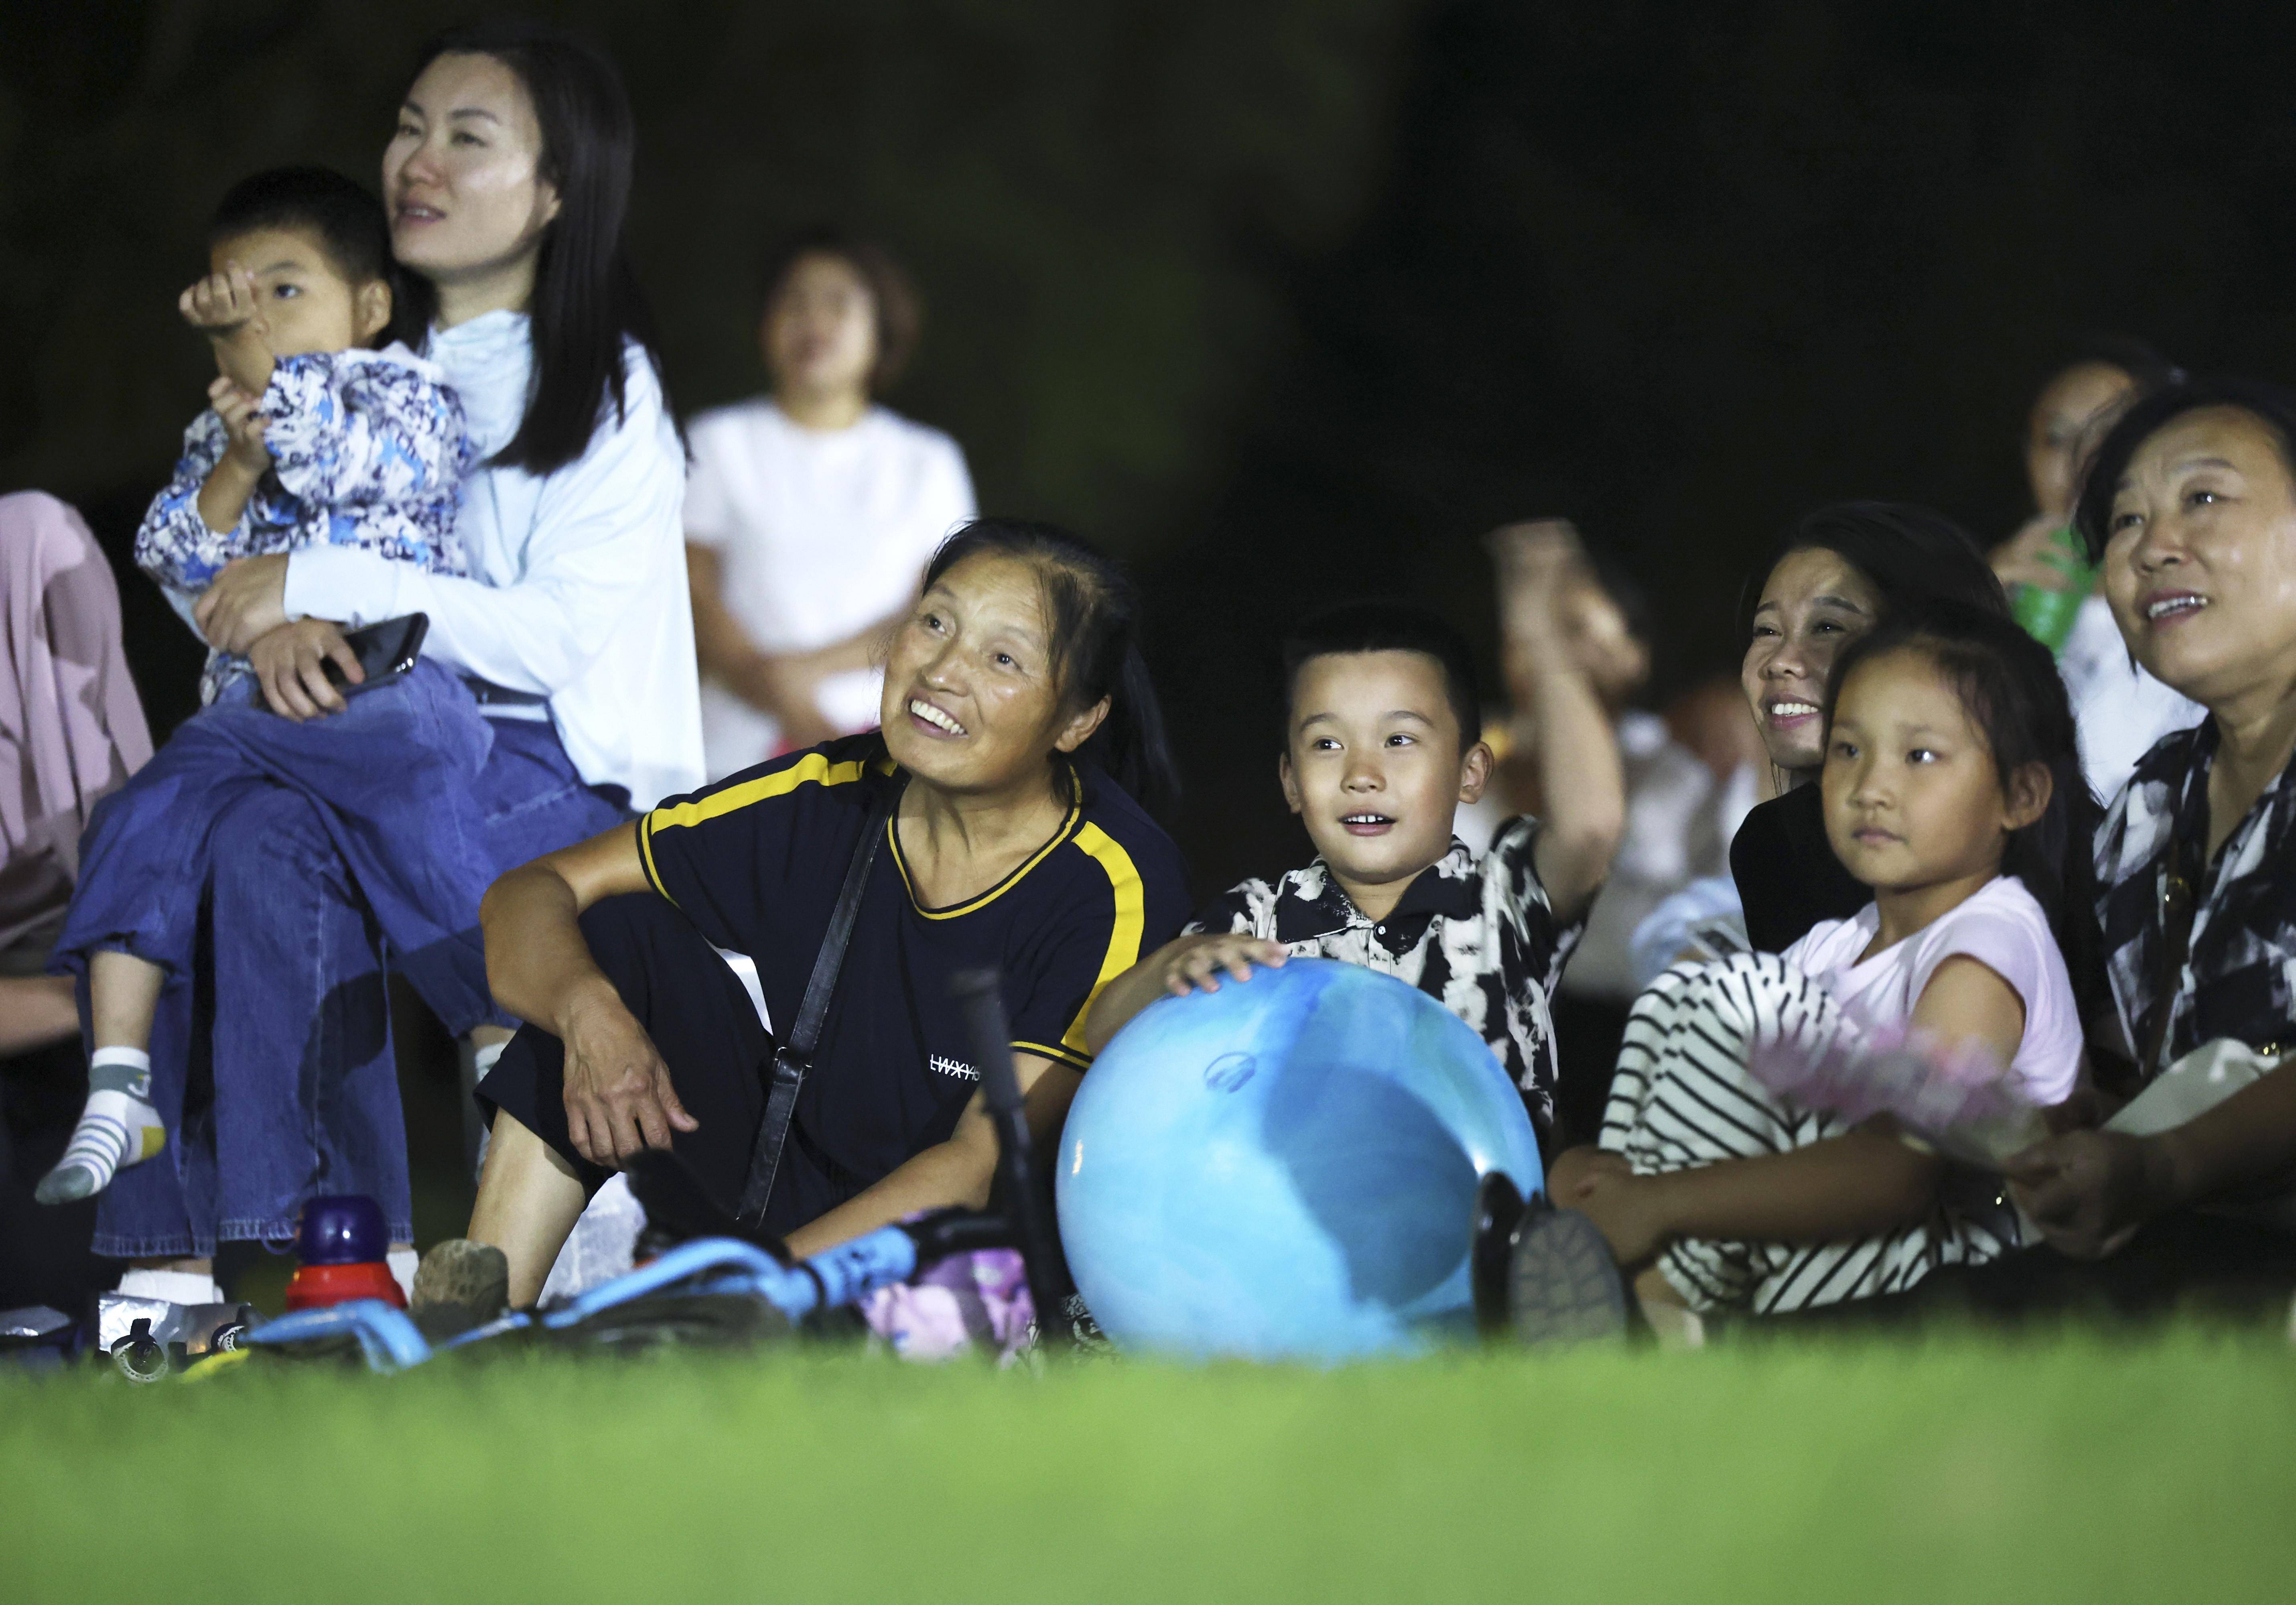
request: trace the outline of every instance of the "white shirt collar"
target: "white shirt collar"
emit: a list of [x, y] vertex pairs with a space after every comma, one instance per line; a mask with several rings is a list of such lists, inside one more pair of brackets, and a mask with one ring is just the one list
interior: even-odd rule
[[529, 400], [532, 359], [529, 317], [521, 311], [498, 309], [449, 328], [432, 328], [425, 355], [440, 368], [463, 404], [467, 428], [480, 457], [488, 458], [508, 444], [522, 422]]

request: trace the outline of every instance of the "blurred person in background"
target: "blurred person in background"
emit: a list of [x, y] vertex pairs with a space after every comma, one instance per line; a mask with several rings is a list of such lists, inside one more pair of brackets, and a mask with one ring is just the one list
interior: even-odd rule
[[974, 495], [962, 449], [947, 436], [874, 403], [906, 366], [919, 333], [919, 305], [904, 272], [873, 243], [820, 229], [786, 243], [766, 265], [758, 335], [771, 392], [700, 416], [691, 428], [693, 458], [685, 513], [696, 643], [702, 672], [704, 745], [710, 779], [876, 723], [882, 673], [872, 664], [885, 637], [913, 604], [924, 567], [947, 533], [974, 515]]
[[2021, 623], [2056, 654], [2079, 727], [2084, 769], [2094, 793], [2110, 802], [2143, 756], [2162, 736], [2199, 724], [2205, 709], [2166, 686], [2139, 665], [2122, 637], [2103, 589], [2103, 571], [2090, 564], [2070, 523], [2086, 463], [2113, 423], [2137, 398], [2180, 376], [2173, 366], [2141, 341], [2106, 337], [2079, 347], [2051, 373], [2035, 399], [2029, 418], [2024, 457], [2035, 512], [2017, 534], [1994, 551], [1992, 560]]
[[1659, 896], [1641, 916], [1628, 940], [1629, 966], [1636, 995], [1671, 964], [1684, 959], [1712, 959], [1747, 950], [1743, 914], [1728, 865], [1729, 844], [1752, 807], [1775, 796], [1775, 776], [1735, 676], [1722, 672], [1701, 679], [1669, 703], [1662, 716], [1676, 742], [1700, 758], [1712, 778], [1711, 805], [1695, 824], [1710, 827], [1716, 850], [1704, 852], [1705, 831], [1686, 845], [1696, 874]]
[[79, 1028], [72, 980], [43, 973], [76, 885], [79, 842], [95, 804], [150, 759], [153, 746], [123, 651], [119, 595], [111, 569], [77, 511], [51, 496], [31, 490], [0, 498], [0, 761], [9, 778], [0, 788], [0, 1055], [17, 1053], [73, 1036]]
[[[1700, 877], [1726, 872], [1728, 842], [1756, 794], [1753, 768], [1726, 755], [1734, 742], [1726, 719], [1746, 723], [1733, 697], [1721, 728], [1696, 697], [1686, 697], [1670, 718], [1628, 705], [1649, 681], [1652, 665], [1648, 610], [1641, 590], [1614, 564], [1589, 553], [1562, 572], [1550, 607], [1570, 641], [1571, 659], [1582, 669], [1612, 722], [1625, 773], [1626, 822], [1606, 883], [1594, 900], [1552, 1002], [1560, 1060], [1556, 1124], [1576, 1141], [1596, 1130], [1628, 1008], [1637, 991], [1629, 943], [1638, 926], [1660, 901]], [[1462, 833], [1479, 849], [1498, 822], [1517, 813], [1548, 813], [1539, 780], [1537, 687], [1538, 661], [1508, 644], [1505, 677], [1512, 705], [1489, 725], [1499, 762], [1483, 802], [1462, 812]], [[1748, 728], [1734, 742], [1740, 759], [1754, 750]], [[1570, 527], [1552, 520], [1529, 528]]]

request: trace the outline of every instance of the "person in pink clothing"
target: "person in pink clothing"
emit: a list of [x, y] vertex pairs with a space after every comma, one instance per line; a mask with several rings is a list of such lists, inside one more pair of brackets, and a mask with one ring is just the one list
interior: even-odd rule
[[0, 498], [0, 608], [4, 610], [4, 663], [0, 663], [0, 1056], [67, 1039], [79, 1028], [70, 978], [42, 974], [77, 880], [78, 841], [95, 804], [149, 760], [154, 749], [124, 654], [118, 588], [109, 564], [77, 511], [50, 495], [27, 490]]

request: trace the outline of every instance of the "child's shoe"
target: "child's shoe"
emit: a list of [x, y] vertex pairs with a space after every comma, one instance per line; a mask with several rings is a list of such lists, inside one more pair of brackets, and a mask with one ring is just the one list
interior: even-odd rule
[[1628, 1329], [1627, 1290], [1607, 1240], [1590, 1217], [1577, 1210], [1554, 1207], [1542, 1197], [1532, 1199], [1513, 1235], [1507, 1273], [1508, 1309], [1513, 1333], [1521, 1343], [1534, 1346], [1622, 1339]]

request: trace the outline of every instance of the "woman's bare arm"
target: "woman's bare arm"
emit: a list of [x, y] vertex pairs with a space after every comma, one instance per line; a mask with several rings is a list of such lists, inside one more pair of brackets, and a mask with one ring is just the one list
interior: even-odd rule
[[698, 660], [703, 671], [731, 685], [748, 662], [765, 655], [723, 600], [723, 565], [716, 548], [690, 542], [686, 546], [687, 569]]
[[2284, 1176], [2296, 1166], [2296, 1066], [2282, 1066], [2182, 1126], [2144, 1138], [2105, 1130], [2070, 1132], [2050, 1137], [2013, 1158], [2007, 1166], [2013, 1194], [2052, 1246], [2074, 1257], [2096, 1258], [2115, 1252], [2136, 1228], [2158, 1214], [2255, 1182]]
[[676, 1097], [665, 1062], [590, 953], [578, 924], [581, 913], [603, 897], [650, 890], [639, 855], [636, 824], [624, 824], [509, 872], [490, 887], [480, 906], [489, 986], [502, 1008], [558, 1037], [565, 1046], [564, 1088], [570, 1134], [577, 1151], [595, 1165], [621, 1167], [646, 1149], [668, 1148], [672, 1132], [699, 1129]]
[[[988, 1202], [998, 1157], [998, 1139], [983, 1095], [975, 1093], [949, 1140], [921, 1151], [862, 1192], [787, 1236], [790, 1252], [801, 1258], [820, 1252], [914, 1213], [950, 1206], [981, 1207]], [[1083, 1076], [1071, 1067], [1038, 1055], [1015, 1054], [1015, 1071], [1023, 1093], [1032, 1140], [1041, 1148], [1054, 1143]]]

